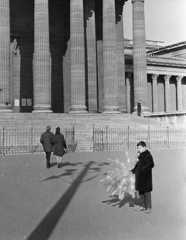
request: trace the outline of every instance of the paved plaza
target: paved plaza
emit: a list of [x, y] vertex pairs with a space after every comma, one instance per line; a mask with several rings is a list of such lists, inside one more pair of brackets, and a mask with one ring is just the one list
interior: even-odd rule
[[[109, 195], [100, 180], [104, 178], [106, 172], [112, 169], [107, 158], [122, 159], [124, 152], [76, 153], [70, 153], [64, 156], [64, 165], [61, 169], [56, 168], [55, 157], [52, 155], [52, 167], [46, 170], [44, 154], [36, 155], [8, 156], [0, 156], [0, 200], [1, 204], [0, 233], [0, 239], [5, 240], [114, 240], [185, 240], [186, 230], [186, 150], [182, 149], [175, 150], [155, 150], [151, 151], [154, 157], [155, 167], [153, 170], [153, 176], [154, 190], [152, 193], [153, 212], [149, 215], [144, 212], [134, 212], [135, 206], [139, 204], [138, 199], [133, 199], [129, 197], [119, 202], [117, 198], [109, 198]], [[134, 156], [135, 152], [131, 152], [131, 156]]]

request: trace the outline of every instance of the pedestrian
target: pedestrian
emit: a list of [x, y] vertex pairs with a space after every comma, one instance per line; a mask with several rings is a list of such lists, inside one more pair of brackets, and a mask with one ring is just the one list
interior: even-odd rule
[[40, 142], [43, 146], [44, 151], [46, 155], [46, 167], [49, 168], [50, 168], [50, 159], [51, 153], [53, 150], [53, 142], [54, 134], [50, 131], [51, 129], [51, 127], [49, 126], [46, 127], [46, 132], [42, 133], [40, 140]]
[[57, 166], [59, 169], [62, 165], [62, 158], [66, 151], [66, 142], [64, 138], [63, 134], [60, 133], [60, 128], [58, 127], [57, 126], [56, 131], [54, 137], [53, 144], [54, 142], [54, 153], [52, 154], [56, 155]]
[[141, 116], [142, 106], [142, 101], [140, 99], [137, 104], [137, 115], [140, 116]]
[[151, 211], [152, 206], [151, 199], [151, 193], [153, 184], [152, 181], [152, 168], [154, 167], [154, 163], [153, 158], [149, 150], [147, 150], [145, 141], [141, 141], [137, 144], [138, 154], [139, 152], [138, 161], [135, 166], [131, 171], [135, 174], [135, 190], [139, 192], [139, 196], [141, 200], [141, 206], [135, 210], [138, 211], [146, 211], [146, 213], [150, 213]]

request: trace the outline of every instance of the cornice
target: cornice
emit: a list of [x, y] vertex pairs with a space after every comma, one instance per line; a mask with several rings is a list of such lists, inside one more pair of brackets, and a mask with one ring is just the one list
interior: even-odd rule
[[149, 65], [153, 65], [164, 66], [173, 67], [186, 68], [186, 60], [173, 58], [167, 58], [163, 57], [163, 58], [159, 56], [153, 57], [151, 56], [150, 58], [148, 55], [147, 60], [147, 64]]

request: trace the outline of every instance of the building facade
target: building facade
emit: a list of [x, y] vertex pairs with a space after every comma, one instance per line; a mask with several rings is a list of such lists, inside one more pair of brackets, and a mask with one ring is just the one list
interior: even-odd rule
[[138, 100], [142, 99], [144, 112], [157, 112], [186, 111], [186, 78], [185, 43], [165, 47], [160, 43], [146, 41], [145, 35], [144, 0], [132, 0], [133, 12], [133, 40], [123, 39], [123, 14], [126, 0], [1, 0], [0, 6], [0, 112], [43, 112], [66, 113], [131, 113], [136, 110], [136, 104]]

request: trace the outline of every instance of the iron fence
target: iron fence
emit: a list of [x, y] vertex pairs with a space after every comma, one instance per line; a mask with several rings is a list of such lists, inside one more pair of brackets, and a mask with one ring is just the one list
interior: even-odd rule
[[[43, 153], [43, 148], [41, 144], [40, 143], [40, 138], [42, 133], [45, 132], [45, 128], [22, 126], [24, 127], [13, 128], [9, 128], [3, 127], [0, 131], [0, 154], [3, 155], [12, 155], [29, 154]], [[74, 152], [76, 149], [75, 136], [75, 132], [74, 127], [70, 128], [61, 128], [61, 132], [62, 132], [65, 138], [67, 145], [67, 151], [70, 152]], [[52, 131], [54, 130], [53, 128]]]
[[150, 127], [146, 128], [132, 127], [121, 128], [119, 127], [111, 128], [107, 126], [103, 127], [97, 127], [93, 126], [93, 151], [118, 151], [126, 149], [129, 150], [136, 150], [136, 144], [140, 141], [145, 141], [149, 149], [156, 149], [175, 148], [179, 148], [186, 147], [186, 129], [164, 127], [158, 128]]

